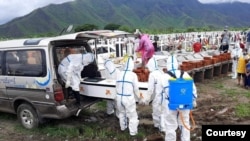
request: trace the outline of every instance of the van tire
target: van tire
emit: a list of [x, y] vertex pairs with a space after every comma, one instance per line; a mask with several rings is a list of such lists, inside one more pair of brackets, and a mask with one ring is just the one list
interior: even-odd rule
[[17, 112], [17, 116], [19, 121], [22, 125], [24, 127], [28, 129], [30, 129], [37, 128], [39, 125], [39, 119], [37, 114], [35, 110], [31, 105], [27, 104], [20, 104], [22, 105], [18, 106]]

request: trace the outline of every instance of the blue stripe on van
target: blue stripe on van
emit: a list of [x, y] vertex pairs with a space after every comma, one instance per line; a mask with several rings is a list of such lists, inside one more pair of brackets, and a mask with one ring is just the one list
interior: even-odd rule
[[37, 79], [36, 82], [39, 86], [44, 86], [48, 85], [49, 81], [50, 83], [51, 78], [50, 74], [50, 70], [48, 70], [48, 77], [46, 77], [47, 79], [45, 81], [41, 82], [40, 83]]

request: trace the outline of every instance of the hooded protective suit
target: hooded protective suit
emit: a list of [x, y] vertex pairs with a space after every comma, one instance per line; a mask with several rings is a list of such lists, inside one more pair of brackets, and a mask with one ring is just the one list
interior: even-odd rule
[[92, 53], [89, 53], [85, 54], [71, 54], [64, 58], [61, 62], [58, 68], [58, 72], [62, 79], [65, 83], [65, 87], [67, 88], [70, 87], [73, 91], [76, 98], [78, 104], [80, 104], [80, 100], [79, 87], [81, 79], [81, 72], [85, 66], [93, 62], [94, 60], [94, 56]]
[[250, 54], [250, 29], [248, 29], [248, 31], [246, 35], [246, 45], [247, 53]]
[[240, 48], [240, 44], [238, 43], [237, 42], [232, 50], [231, 55], [232, 60], [233, 58], [232, 63], [232, 78], [235, 79], [237, 78], [237, 66], [239, 57], [243, 55], [242, 49]]
[[134, 64], [133, 60], [130, 56], [125, 64], [124, 69], [124, 70], [120, 72], [116, 80], [116, 90], [117, 94], [115, 100], [116, 100], [117, 108], [119, 115], [119, 121], [121, 130], [124, 131], [128, 126], [131, 137], [137, 134], [138, 132], [138, 123], [139, 125], [138, 115], [136, 109], [136, 105], [135, 94], [138, 98], [139, 96], [138, 78], [137, 75], [132, 71], [134, 68]]
[[[120, 71], [121, 70], [117, 69], [112, 61], [113, 60], [108, 59], [106, 61], [105, 59], [104, 66], [105, 67], [107, 74], [107, 78], [109, 78], [115, 80], [116, 80], [117, 77]], [[115, 108], [116, 108], [114, 100], [107, 100], [107, 114], [110, 115], [114, 113], [115, 112]], [[116, 115], [118, 118], [118, 113], [116, 109]]]
[[154, 52], [154, 47], [150, 39], [149, 40], [149, 36], [146, 34], [142, 34], [138, 31], [136, 31], [135, 34], [136, 35], [140, 38], [139, 45], [136, 49], [136, 52], [141, 52], [142, 54], [142, 61], [143, 65], [146, 65], [148, 61], [153, 55], [155, 51]]
[[[170, 110], [168, 106], [169, 100], [168, 101], [169, 95], [169, 84], [168, 80], [172, 77], [170, 75], [166, 74], [164, 74], [165, 76], [161, 78], [163, 78], [162, 85], [163, 83], [164, 90], [166, 97], [166, 106], [167, 108], [165, 116], [165, 125], [166, 129], [165, 136], [165, 141], [176, 141], [176, 129], [179, 127], [181, 131], [181, 141], [190, 141], [190, 130], [189, 130], [185, 127], [184, 126], [183, 122], [184, 122], [187, 127], [190, 128], [189, 119], [190, 118], [189, 116], [190, 110], [178, 110], [180, 111], [175, 110]], [[180, 77], [181, 71], [182, 70], [178, 70], [178, 63], [176, 57], [173, 55], [167, 59], [167, 67], [168, 71], [171, 71], [177, 78]], [[196, 104], [197, 92], [195, 84], [193, 84], [193, 96], [194, 104]], [[186, 72], [184, 72], [183, 77], [184, 78], [191, 78], [189, 74]], [[183, 119], [183, 121], [181, 120], [180, 113], [180, 112]]]
[[155, 127], [159, 128], [160, 131], [164, 131], [165, 129], [164, 119], [164, 115], [166, 111], [165, 100], [165, 95], [163, 91], [162, 82], [162, 78], [163, 72], [159, 70], [157, 61], [156, 60], [153, 56], [149, 61], [147, 65], [147, 69], [148, 68], [150, 72], [148, 82], [148, 94], [147, 94], [150, 98], [153, 94], [154, 96], [154, 98], [152, 104], [152, 115], [154, 126]]

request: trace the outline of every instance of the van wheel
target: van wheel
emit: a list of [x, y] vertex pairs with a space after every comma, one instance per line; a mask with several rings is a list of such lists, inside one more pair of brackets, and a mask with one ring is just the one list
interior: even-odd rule
[[32, 107], [28, 104], [22, 104], [18, 107], [17, 112], [18, 119], [24, 127], [28, 129], [32, 129], [38, 127], [39, 125], [39, 119], [37, 114], [33, 107]]

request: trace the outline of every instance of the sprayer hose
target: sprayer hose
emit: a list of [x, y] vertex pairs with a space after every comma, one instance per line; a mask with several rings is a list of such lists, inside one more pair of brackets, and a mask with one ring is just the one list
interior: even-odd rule
[[180, 112], [182, 111], [178, 111], [180, 115], [181, 120], [183, 124], [186, 129], [191, 131], [195, 129], [195, 123], [192, 113], [191, 109], [189, 114], [193, 125], [193, 127], [192, 125], [190, 129], [186, 124], [185, 124], [182, 113]]

